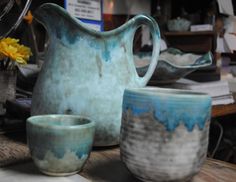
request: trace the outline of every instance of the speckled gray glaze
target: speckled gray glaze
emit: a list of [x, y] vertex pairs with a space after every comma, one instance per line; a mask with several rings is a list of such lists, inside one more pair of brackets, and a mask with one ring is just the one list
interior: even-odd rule
[[[155, 83], [162, 84], [168, 84], [172, 83], [198, 69], [204, 67], [208, 66], [212, 64], [213, 57], [211, 53], [212, 52], [209, 52], [203, 55], [198, 55], [190, 53], [185, 53], [177, 49], [173, 48], [168, 48], [160, 53], [158, 63], [151, 79], [151, 81], [155, 81]], [[140, 76], [144, 75], [147, 71], [151, 56], [151, 52], [141, 52], [135, 55], [135, 63], [137, 68], [137, 72], [138, 72]]]
[[[142, 15], [138, 15], [119, 28], [108, 32], [99, 32], [89, 29], [76, 19], [72, 18], [63, 8], [53, 4], [45, 4], [38, 9], [35, 16], [46, 28], [49, 34], [50, 42], [48, 50], [45, 59], [46, 60], [40, 73], [34, 89], [32, 101], [31, 114], [33, 115], [57, 113], [62, 114], [77, 114], [89, 117], [96, 122], [95, 141], [94, 146], [104, 146], [115, 145], [119, 143], [121, 119], [122, 97], [125, 88], [134, 87], [144, 87], [152, 75], [157, 63], [160, 46], [160, 38], [158, 26], [154, 19], [150, 17]], [[133, 40], [135, 32], [142, 24], [146, 24], [150, 29], [154, 42], [154, 50], [152, 56], [152, 60], [148, 70], [144, 77], [139, 77], [134, 66], [132, 46], [133, 48]]]
[[194, 92], [154, 88], [145, 88], [143, 89], [129, 89], [125, 90], [123, 101], [123, 108], [120, 145], [121, 153], [121, 158], [131, 172], [138, 178], [144, 181], [162, 182], [183, 181], [189, 181], [194, 175], [198, 173], [206, 157], [208, 144], [208, 139], [211, 111], [211, 100], [210, 96]]
[[66, 115], [42, 115], [40, 116], [34, 116], [27, 119], [27, 140], [31, 155], [34, 162], [41, 172], [48, 175], [55, 176], [66, 176], [70, 175], [75, 174], [80, 171], [88, 158], [93, 144], [94, 135], [95, 131], [95, 123], [83, 117], [78, 116]]

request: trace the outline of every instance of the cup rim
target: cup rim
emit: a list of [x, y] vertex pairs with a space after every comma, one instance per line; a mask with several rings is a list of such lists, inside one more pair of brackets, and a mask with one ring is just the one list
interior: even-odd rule
[[158, 87], [148, 86], [149, 87], [137, 88], [129, 88], [125, 89], [125, 92], [130, 94], [135, 93], [135, 94], [151, 96], [151, 95], [156, 96], [164, 95], [168, 96], [183, 97], [201, 97], [212, 98], [206, 93], [193, 91], [193, 90], [176, 89], [168, 88], [162, 88]]
[[[29, 124], [39, 127], [43, 128], [47, 128], [66, 129], [81, 129], [86, 128], [93, 127], [95, 126], [95, 122], [88, 118], [80, 115], [76, 115], [58, 114], [44, 114], [42, 115], [31, 116], [26, 120], [28, 125]], [[46, 118], [44, 119], [51, 118], [60, 118], [60, 117], [76, 119], [83, 119], [89, 122], [82, 124], [70, 125], [64, 126], [66, 125], [53, 125], [43, 124], [40, 122], [36, 122], [37, 119], [42, 118]]]

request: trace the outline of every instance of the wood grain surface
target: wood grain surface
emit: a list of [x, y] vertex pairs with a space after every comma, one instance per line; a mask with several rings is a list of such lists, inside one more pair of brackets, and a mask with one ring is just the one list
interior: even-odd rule
[[217, 105], [212, 107], [212, 117], [227, 116], [225, 115], [234, 114], [236, 113], [236, 103], [232, 103], [234, 104], [222, 105]]
[[[80, 174], [81, 175], [93, 181], [106, 182], [139, 182], [139, 180], [134, 177], [127, 169], [124, 164], [120, 160], [120, 155], [119, 146], [114, 148], [106, 149], [94, 149], [90, 156], [90, 157]], [[236, 165], [212, 159], [207, 159], [204, 165], [201, 170], [191, 181], [192, 182], [236, 182]]]

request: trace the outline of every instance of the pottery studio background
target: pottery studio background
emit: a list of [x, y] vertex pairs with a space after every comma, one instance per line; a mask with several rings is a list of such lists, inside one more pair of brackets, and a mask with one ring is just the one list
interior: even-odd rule
[[[130, 1], [122, 0], [118, 1], [112, 0], [95, 1], [102, 4], [98, 10], [101, 13], [99, 18], [91, 21], [85, 21], [85, 23], [95, 25], [102, 31], [106, 31], [114, 29], [123, 24], [136, 15], [142, 13], [150, 14], [158, 23], [160, 27], [162, 40], [161, 51], [171, 47], [179, 49], [184, 52], [195, 54], [203, 54], [211, 51], [214, 56], [213, 63], [206, 68], [198, 70], [186, 76], [195, 81], [205, 82], [208, 81], [218, 81], [222, 78], [227, 77], [233, 78], [235, 75], [234, 61], [235, 61], [236, 40], [235, 36], [236, 30], [236, 18], [235, 20], [236, 5], [236, 1], [212, 0], [201, 0], [197, 1], [177, 0], [134, 0]], [[228, 122], [221, 123], [219, 128], [218, 124], [212, 126], [209, 151], [216, 158], [236, 163], [235, 153], [233, 149], [235, 145], [235, 137], [232, 133], [235, 129], [235, 124], [232, 122], [236, 116], [233, 115], [222, 117], [217, 117], [216, 121], [227, 120]], [[43, 64], [44, 52], [47, 48], [47, 34], [45, 30], [40, 24], [35, 21], [32, 25], [34, 29], [34, 33], [36, 37], [36, 42], [32, 37], [32, 32], [27, 24], [23, 21], [20, 25], [11, 35], [20, 39], [25, 44], [32, 48], [33, 54], [29, 62], [31, 64]], [[23, 73], [18, 73], [17, 87], [18, 87], [17, 97], [25, 97], [30, 98], [35, 82], [37, 78], [37, 74], [28, 76]], [[134, 42], [134, 53], [139, 52], [150, 52], [152, 49], [152, 43], [150, 34], [147, 28], [143, 27], [136, 31], [136, 36]], [[25, 102], [26, 110], [18, 101], [6, 103], [7, 113], [16, 118], [24, 119], [29, 116], [29, 105]], [[42, 4], [48, 2], [55, 3], [63, 7], [71, 2], [69, 0], [65, 1], [51, 0], [44, 0], [40, 1], [32, 1], [29, 9], [33, 12]], [[222, 139], [220, 144], [215, 147], [221, 134], [220, 127], [226, 128], [225, 135], [226, 140]], [[183, 26], [179, 26], [185, 30], [178, 29], [179, 23], [188, 22]], [[168, 26], [170, 19], [174, 21]], [[14, 130], [14, 126], [8, 126]], [[216, 149], [223, 149], [217, 152]], [[153, 86], [157, 83], [152, 82]], [[84, 20], [84, 18], [76, 17]], [[223, 141], [230, 141], [228, 143]]]

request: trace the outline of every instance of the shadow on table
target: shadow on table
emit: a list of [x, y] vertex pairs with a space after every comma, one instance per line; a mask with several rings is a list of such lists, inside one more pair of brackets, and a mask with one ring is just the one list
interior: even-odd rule
[[89, 182], [88, 180], [83, 177], [79, 175], [75, 175], [64, 177], [53, 177], [42, 174], [33, 163], [34, 162], [26, 162], [28, 163], [24, 163], [16, 165], [9, 166], [5, 168], [0, 169], [0, 181], [9, 182], [66, 182]]
[[35, 175], [41, 176], [42, 174], [37, 168], [31, 160], [30, 162], [26, 162], [21, 164], [11, 165], [4, 168], [5, 169], [8, 171], [13, 173], [13, 172], [17, 174], [21, 174], [32, 175], [36, 176]]
[[93, 181], [112, 182], [142, 182], [136, 178], [131, 174], [123, 163], [118, 159], [110, 159], [112, 160], [102, 162], [100, 161], [99, 163], [95, 164], [87, 170], [82, 171], [81, 175], [84, 176]]

